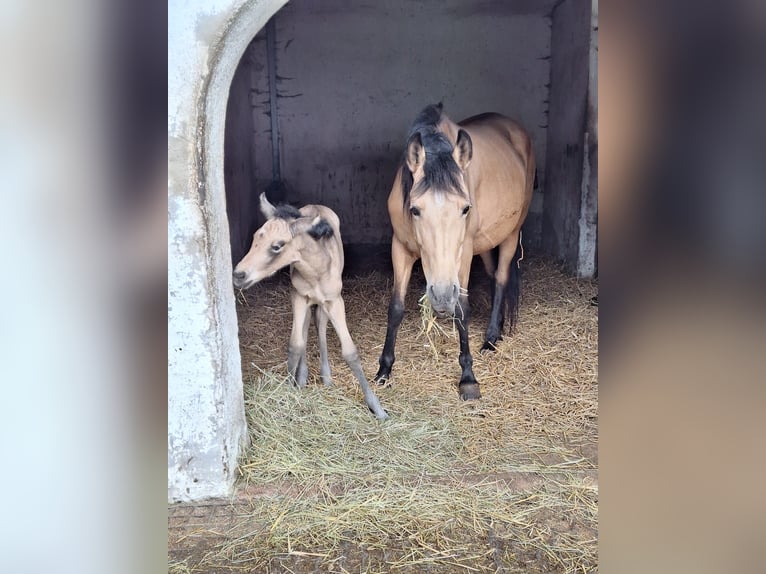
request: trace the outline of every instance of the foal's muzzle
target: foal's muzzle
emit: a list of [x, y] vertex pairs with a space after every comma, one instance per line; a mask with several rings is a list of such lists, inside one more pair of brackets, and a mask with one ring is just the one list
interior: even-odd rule
[[450, 284], [432, 284], [428, 286], [427, 291], [430, 303], [438, 317], [453, 316], [455, 312], [455, 308], [458, 300], [459, 286], [455, 283]]
[[246, 278], [247, 274], [242, 271], [234, 271], [233, 276], [233, 283], [235, 287], [239, 289], [246, 288], [249, 284]]

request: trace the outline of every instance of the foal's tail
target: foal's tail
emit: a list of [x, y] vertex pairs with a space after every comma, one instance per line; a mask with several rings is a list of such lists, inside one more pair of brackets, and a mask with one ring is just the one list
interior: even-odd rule
[[519, 299], [520, 299], [521, 283], [520, 262], [523, 258], [522, 235], [520, 232], [516, 251], [510, 263], [509, 278], [505, 288], [506, 310], [508, 322], [508, 330], [511, 332], [517, 320]]

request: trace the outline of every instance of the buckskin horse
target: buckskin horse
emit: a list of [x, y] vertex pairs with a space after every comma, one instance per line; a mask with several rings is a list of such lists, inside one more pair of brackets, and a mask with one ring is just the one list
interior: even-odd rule
[[[382, 385], [388, 381], [395, 358], [394, 350], [397, 333], [404, 314], [404, 301], [414, 262], [420, 258], [427, 282], [427, 297], [437, 316], [455, 316], [459, 334], [461, 377], [458, 385], [460, 397], [465, 400], [481, 398], [479, 383], [474, 376], [468, 338], [470, 311], [468, 296], [469, 273], [473, 255], [480, 255], [487, 273], [492, 277], [492, 309], [482, 351], [492, 351], [502, 336], [506, 312], [511, 326], [515, 318], [520, 288], [518, 267], [520, 230], [528, 211], [535, 179], [535, 160], [531, 139], [520, 125], [497, 113], [484, 113], [456, 123], [443, 114], [441, 103], [428, 106], [419, 113], [410, 130], [402, 163], [398, 170], [387, 204], [394, 234], [391, 248], [394, 276], [393, 294], [389, 305], [386, 337], [375, 381]], [[492, 251], [499, 246], [497, 262]]]
[[306, 348], [312, 309], [316, 308], [316, 317], [321, 365], [320, 375], [325, 385], [332, 384], [327, 348], [327, 325], [330, 320], [339, 337], [343, 357], [360, 384], [367, 406], [378, 419], [389, 418], [366, 380], [356, 346], [351, 338], [346, 322], [344, 301], [341, 295], [344, 257], [338, 216], [329, 207], [318, 205], [306, 205], [300, 209], [287, 205], [273, 206], [262, 193], [259, 207], [268, 221], [255, 232], [250, 250], [236, 266], [233, 275], [234, 287], [245, 289], [289, 265], [292, 286], [291, 291], [293, 322], [288, 348], [288, 372], [299, 388], [305, 387], [308, 376]]

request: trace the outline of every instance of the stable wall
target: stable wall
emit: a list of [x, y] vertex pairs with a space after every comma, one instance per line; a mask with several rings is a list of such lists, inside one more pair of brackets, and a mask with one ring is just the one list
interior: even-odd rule
[[588, 0], [564, 0], [556, 6], [552, 14], [550, 102], [542, 234], [543, 250], [564, 262], [569, 270], [583, 277], [593, 277], [596, 268], [597, 170], [596, 94], [597, 2]]
[[[339, 212], [345, 244], [387, 244], [392, 236], [385, 204], [412, 120], [425, 105], [443, 100], [446, 114], [456, 120], [487, 111], [500, 112], [518, 120], [531, 133], [537, 158], [540, 184], [545, 184], [548, 90], [550, 75], [551, 10], [555, 2], [490, 2], [393, 0], [379, 3], [355, 3], [336, 0], [292, 0], [274, 16], [280, 168], [288, 190], [286, 199], [295, 204], [322, 203]], [[227, 194], [239, 204], [245, 196], [256, 197], [273, 179], [266, 30], [254, 37], [234, 78], [229, 106], [240, 110], [250, 105], [253, 114], [247, 127], [238, 119], [227, 123], [227, 151], [236, 154], [227, 160]], [[236, 261], [244, 254], [259, 218], [242, 211], [232, 222], [232, 256]], [[542, 198], [537, 194], [525, 231], [525, 245], [534, 247], [540, 245]], [[228, 166], [246, 166], [240, 158], [250, 153], [252, 172]]]

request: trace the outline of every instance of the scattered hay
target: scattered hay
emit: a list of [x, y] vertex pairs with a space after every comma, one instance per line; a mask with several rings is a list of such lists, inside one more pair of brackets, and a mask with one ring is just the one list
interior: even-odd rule
[[[474, 371], [482, 387], [482, 400], [468, 403], [459, 400], [456, 387], [459, 376], [457, 337], [447, 323], [425, 315], [417, 297], [425, 285], [421, 275], [414, 276], [397, 344], [392, 386], [376, 391], [391, 419], [381, 422], [373, 418], [364, 406], [361, 390], [343, 361], [336, 337], [328, 337], [335, 385], [329, 389], [321, 385], [316, 338], [312, 329], [309, 346], [310, 385], [301, 392], [286, 383], [285, 349], [291, 322], [288, 281], [283, 276], [248, 291], [240, 302], [240, 338], [245, 376], [245, 398], [251, 444], [241, 463], [241, 488], [227, 509], [226, 527], [201, 526], [207, 545], [190, 560], [180, 541], [172, 571], [357, 572], [595, 572], [597, 527], [597, 309], [589, 304], [598, 286], [567, 277], [553, 266], [527, 257], [518, 325], [493, 354], [478, 354], [489, 312], [489, 285], [480, 275], [472, 279], [470, 343], [474, 352]], [[375, 373], [385, 334], [391, 277], [374, 273], [344, 281], [344, 295], [349, 326], [369, 377]]]

